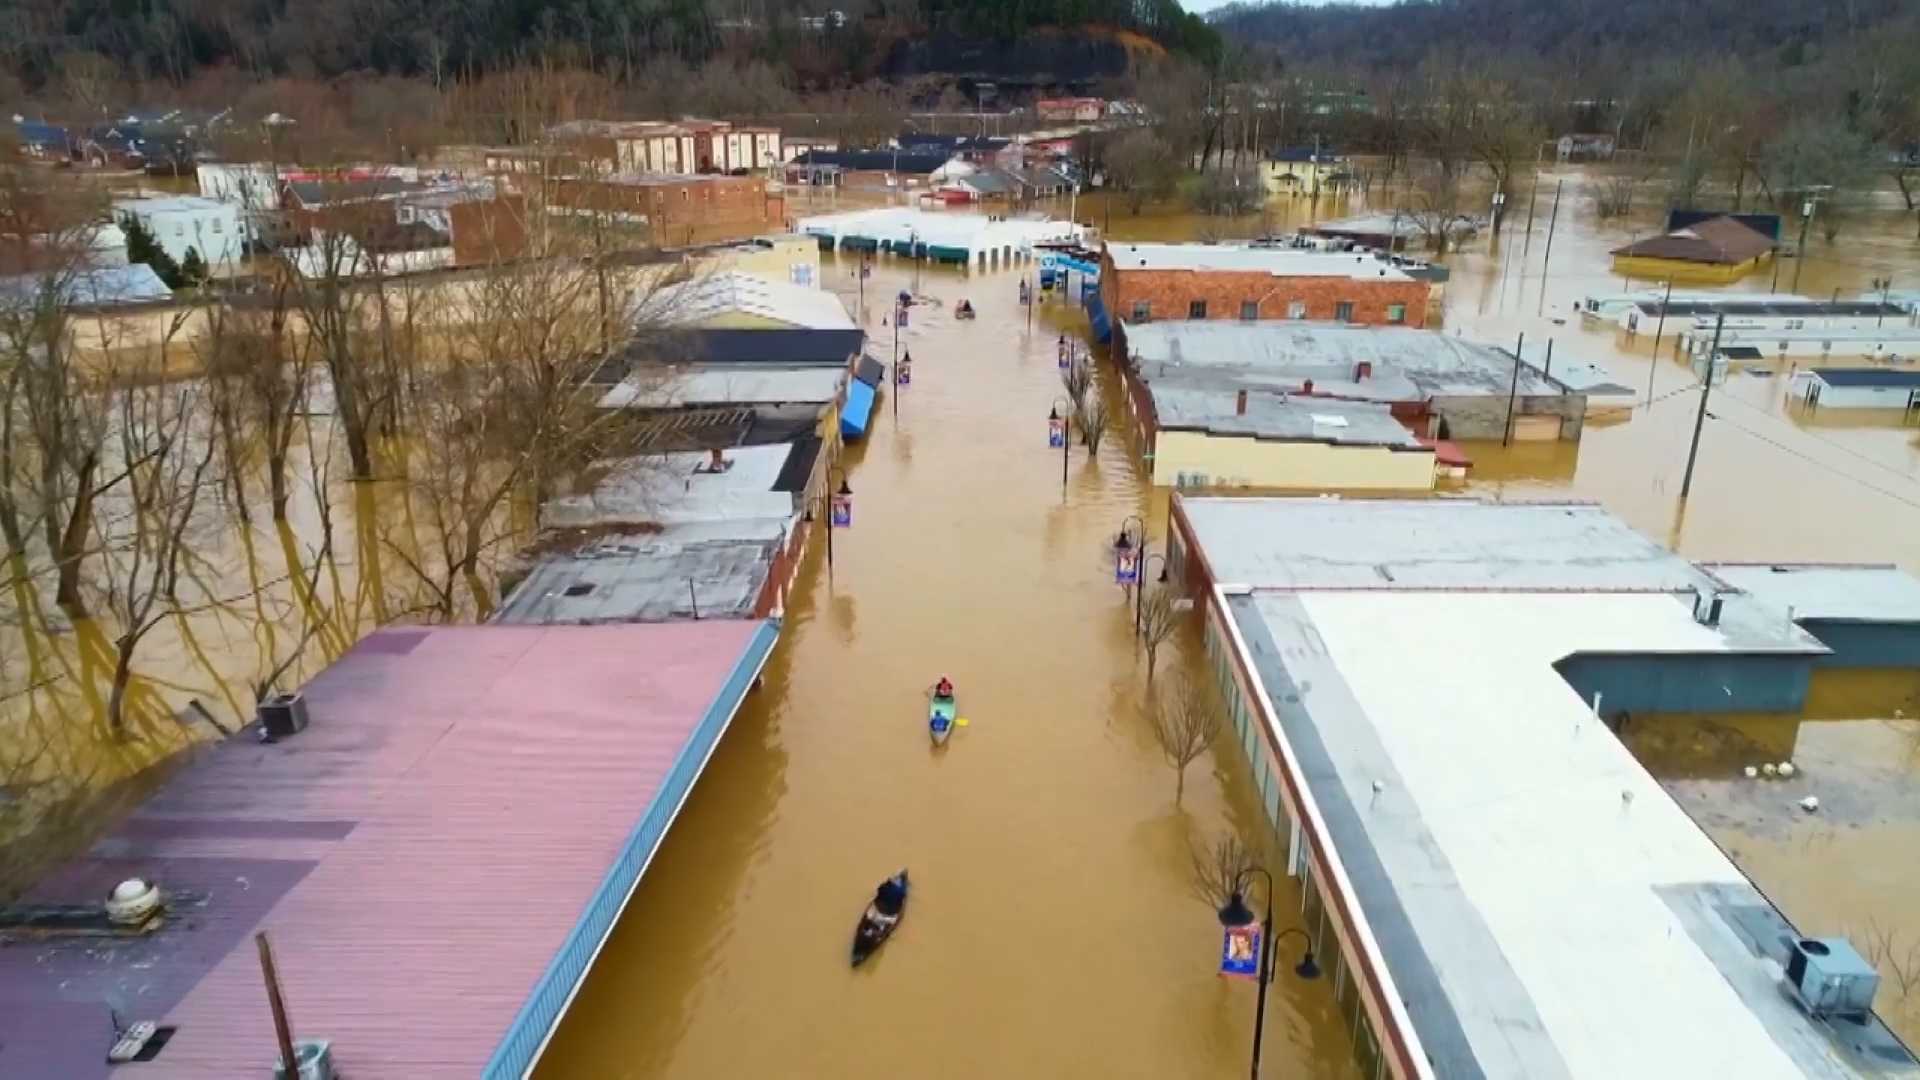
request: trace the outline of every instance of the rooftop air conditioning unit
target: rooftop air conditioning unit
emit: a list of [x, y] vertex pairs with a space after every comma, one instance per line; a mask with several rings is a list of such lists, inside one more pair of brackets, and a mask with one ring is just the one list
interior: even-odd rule
[[1796, 939], [1790, 944], [1786, 975], [1787, 982], [1796, 999], [1811, 1016], [1860, 1018], [1870, 1014], [1880, 975], [1844, 938]]
[[308, 724], [308, 710], [303, 694], [295, 693], [274, 693], [259, 703], [257, 712], [261, 727], [261, 738], [266, 741], [272, 741], [298, 734]]

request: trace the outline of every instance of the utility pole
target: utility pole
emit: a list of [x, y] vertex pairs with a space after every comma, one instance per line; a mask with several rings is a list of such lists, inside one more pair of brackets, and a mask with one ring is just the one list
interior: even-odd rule
[[1806, 257], [1806, 245], [1808, 229], [1819, 198], [1817, 194], [1811, 194], [1802, 204], [1802, 223], [1795, 257], [1796, 266], [1792, 284], [1792, 291], [1798, 293], [1801, 273]]
[[1534, 226], [1535, 214], [1539, 184], [1537, 167], [1534, 174], [1534, 181], [1530, 195], [1527, 222], [1527, 235], [1523, 241], [1522, 260], [1522, 279], [1524, 282], [1525, 263], [1530, 247], [1531, 233]]
[[1650, 366], [1648, 396], [1648, 405], [1652, 404], [1654, 373], [1657, 369], [1659, 350], [1667, 309], [1671, 302], [1672, 288], [1672, 280], [1669, 279], [1658, 322]]
[[1721, 314], [1716, 317], [1713, 343], [1708, 355], [1697, 415], [1685, 471], [1680, 497], [1683, 501], [1688, 498], [1700, 440], [1707, 411], [1707, 406], [1725, 315]]
[[1544, 308], [1544, 302], [1551, 251], [1564, 182], [1564, 180], [1556, 181], [1556, 188], [1549, 229], [1543, 261], [1542, 277], [1539, 300], [1536, 314], [1540, 314]]
[[1517, 385], [1520, 374], [1521, 359], [1524, 343], [1524, 332], [1520, 332], [1514, 354], [1514, 365], [1505, 422], [1503, 426], [1502, 447], [1510, 446], [1513, 428], [1514, 415], [1517, 397]]

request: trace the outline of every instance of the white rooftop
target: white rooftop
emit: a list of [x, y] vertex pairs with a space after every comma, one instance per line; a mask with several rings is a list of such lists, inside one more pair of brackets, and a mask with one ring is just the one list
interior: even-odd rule
[[115, 198], [112, 202], [116, 209], [124, 211], [153, 214], [196, 212], [228, 211], [232, 205], [215, 199], [192, 195], [148, 196]]
[[1412, 281], [1411, 275], [1369, 253], [1336, 252], [1284, 247], [1258, 247], [1231, 245], [1146, 243], [1107, 244], [1106, 250], [1118, 271], [1136, 269], [1170, 271], [1224, 271], [1266, 273], [1276, 277], [1340, 277], [1358, 280]]
[[811, 235], [839, 238], [854, 236], [879, 240], [916, 241], [933, 246], [963, 248], [972, 253], [1008, 247], [1024, 251], [1043, 241], [1079, 241], [1084, 231], [1075, 223], [1046, 218], [991, 219], [988, 215], [969, 212], [928, 211], [912, 208], [892, 207], [804, 217], [797, 222], [797, 231]]
[[801, 404], [824, 404], [837, 399], [847, 374], [844, 368], [813, 367], [784, 369], [757, 365], [712, 365], [676, 374], [665, 380], [650, 379], [643, 381], [633, 374], [607, 391], [598, 402], [599, 408], [663, 408], [728, 404], [759, 405]]
[[1730, 585], [1745, 590], [1757, 600], [1791, 612], [1795, 620], [1815, 620], [1920, 623], [1920, 581], [1892, 566], [1784, 564], [1708, 564], [1705, 568]]
[[693, 324], [720, 316], [737, 313], [757, 316], [788, 324], [795, 329], [857, 329], [837, 295], [824, 290], [775, 281], [741, 271], [725, 270], [693, 280], [656, 289], [642, 301], [640, 315], [648, 321]]
[[1331, 838], [1341, 886], [1360, 902], [1367, 948], [1388, 970], [1395, 1010], [1408, 1018], [1433, 1075], [1525, 1080], [1582, 1077], [1840, 1078], [1915, 1075], [1912, 1061], [1882, 1026], [1813, 1022], [1780, 990], [1782, 941], [1796, 932], [1608, 729], [1555, 666], [1574, 654], [1646, 655], [1824, 651], [1764, 604], [1732, 605], [1718, 627], [1697, 622], [1688, 594], [1715, 578], [1637, 535], [1596, 506], [1393, 500], [1183, 498], [1178, 502], [1224, 595], [1224, 604], [1318, 827]]
[[1295, 396], [1264, 391], [1247, 392], [1243, 410], [1236, 390], [1183, 386], [1160, 382], [1149, 385], [1160, 430], [1196, 430], [1223, 435], [1244, 435], [1264, 439], [1352, 446], [1380, 446], [1432, 452], [1395, 418], [1387, 405]]
[[725, 472], [710, 472], [708, 453], [684, 452], [607, 462], [605, 475], [591, 493], [554, 498], [545, 505], [546, 525], [556, 528], [645, 523], [672, 524], [753, 519], [790, 519], [793, 515], [793, 496], [772, 489], [792, 448], [786, 444], [729, 448], [724, 454], [730, 464]]

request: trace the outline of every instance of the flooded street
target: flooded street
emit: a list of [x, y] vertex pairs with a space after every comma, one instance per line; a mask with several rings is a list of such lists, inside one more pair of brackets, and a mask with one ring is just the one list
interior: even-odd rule
[[[1258, 804], [1230, 745], [1190, 769], [1182, 808], [1140, 708], [1146, 678], [1106, 547], [1124, 518], [1148, 508], [1138, 469], [1117, 432], [1094, 463], [1075, 445], [1063, 504], [1059, 452], [1046, 449], [1046, 412], [1060, 390], [1055, 360], [1057, 304], [1026, 330], [1012, 275], [924, 271], [921, 288], [939, 306], [919, 309], [900, 342], [916, 361], [896, 419], [884, 399], [874, 433], [844, 459], [855, 495], [854, 527], [837, 534], [832, 578], [818, 545], [765, 680], [716, 753], [543, 1061], [542, 1077], [765, 1075], [855, 1076], [1221, 1076], [1246, 1068], [1256, 988], [1215, 975], [1216, 913], [1191, 893], [1189, 842], [1255, 819]], [[1304, 984], [1283, 973], [1270, 999], [1264, 1058], [1272, 1075], [1342, 1076], [1352, 1067], [1327, 980]], [[877, 880], [907, 866], [916, 888], [903, 928], [873, 962], [850, 972], [845, 955], [854, 922]], [[956, 683], [963, 727], [942, 752], [928, 748], [923, 689], [945, 673]], [[884, 259], [868, 286], [875, 356], [891, 356], [884, 298], [912, 282], [910, 268]], [[1285, 927], [1301, 898], [1283, 883], [1275, 920]], [[980, 310], [978, 321], [957, 324], [948, 313], [963, 296]], [[828, 272], [843, 293], [851, 261]], [[1164, 650], [1160, 677], [1184, 660]]]
[[[931, 314], [902, 337], [917, 363], [896, 424], [887, 401], [869, 444], [848, 454], [857, 523], [838, 537], [832, 581], [818, 552], [761, 693], [735, 723], [543, 1061], [543, 1077], [696, 1076], [740, 1069], [803, 1075], [1223, 1076], [1245, 1067], [1252, 990], [1212, 975], [1213, 916], [1188, 892], [1187, 838], [1256, 819], [1242, 756], [1224, 740], [1190, 776], [1183, 810], [1138, 710], [1146, 685], [1101, 548], [1123, 517], [1147, 510], [1160, 537], [1166, 496], [1146, 493], [1124, 432], [1090, 466], [1077, 446], [1063, 507], [1057, 457], [1044, 450], [1044, 415], [1057, 393], [1051, 324], [1026, 332], [1011, 276], [925, 273], [922, 288], [948, 305], [967, 295], [983, 312], [973, 325]], [[1597, 500], [1644, 532], [1696, 559], [1887, 560], [1920, 569], [1920, 448], [1910, 427], [1801, 422], [1780, 404], [1785, 376], [1736, 375], [1715, 389], [1690, 506], [1677, 497], [1698, 400], [1689, 369], [1607, 329], [1582, 330], [1570, 306], [1583, 295], [1627, 289], [1606, 273], [1606, 253], [1637, 230], [1597, 228], [1569, 185], [1542, 300], [1546, 206], [1529, 245], [1516, 227], [1495, 253], [1483, 242], [1453, 257], [1443, 327], [1495, 343], [1551, 336], [1561, 353], [1606, 364], [1628, 386], [1654, 381], [1653, 406], [1589, 426], [1583, 444], [1473, 444], [1469, 495]], [[1810, 718], [1649, 718], [1630, 743], [1786, 913], [1814, 932], [1891, 932], [1901, 949], [1920, 939], [1920, 869], [1901, 856], [1920, 836], [1920, 708], [1913, 679], [1860, 686], [1823, 676]], [[1266, 1067], [1272, 1075], [1349, 1076], [1352, 1066], [1326, 981], [1304, 985], [1282, 976], [1270, 1005]], [[871, 882], [904, 864], [919, 887], [902, 933], [870, 970], [848, 973], [841, 954]], [[1885, 214], [1892, 237], [1858, 261], [1808, 260], [1801, 291], [1852, 295], [1889, 268], [1919, 275], [1905, 216]], [[1306, 207], [1276, 203], [1264, 222], [1114, 213], [1110, 234], [1120, 239], [1230, 238], [1301, 223]], [[930, 754], [920, 729], [921, 687], [943, 672], [955, 679], [969, 724], [944, 754]], [[1758, 757], [1763, 746], [1802, 762], [1792, 799], [1747, 781], [1727, 758]], [[1817, 820], [1792, 807], [1800, 789], [1863, 792]], [[1910, 1037], [1920, 1033], [1919, 1001], [1884, 993], [1881, 1010]], [[870, 310], [911, 276], [886, 260], [869, 287]], [[1713, 734], [1745, 725], [1756, 748], [1735, 752]], [[1300, 901], [1283, 878], [1279, 924]], [[891, 331], [875, 327], [877, 356], [889, 353]], [[830, 283], [851, 295], [846, 261]]]
[[[869, 436], [841, 459], [854, 494], [853, 526], [811, 547], [762, 686], [733, 721], [539, 1065], [542, 1078], [769, 1076], [898, 1077], [1157, 1077], [1234, 1075], [1247, 1069], [1256, 987], [1214, 974], [1220, 928], [1191, 885], [1190, 846], [1230, 831], [1257, 836], [1263, 819], [1243, 756], [1229, 734], [1189, 769], [1181, 802], [1143, 711], [1149, 684], [1107, 548], [1124, 519], [1141, 514], [1159, 551], [1168, 493], [1148, 488], [1107, 366], [1099, 374], [1117, 419], [1095, 462], [1075, 440], [1062, 493], [1060, 452], [1046, 448], [1047, 412], [1061, 398], [1055, 337], [1084, 341], [1085, 318], [1058, 300], [1039, 307], [1030, 328], [1015, 296], [1019, 273], [925, 269], [917, 277], [924, 301], [899, 343], [914, 359], [912, 386], [881, 397]], [[1734, 373], [1713, 388], [1690, 501], [1678, 496], [1699, 401], [1696, 377], [1666, 346], [1579, 324], [1573, 303], [1630, 286], [1607, 272], [1607, 250], [1655, 231], [1652, 215], [1603, 225], [1571, 172], [1547, 259], [1552, 174], [1546, 174], [1530, 239], [1523, 204], [1497, 247], [1479, 239], [1451, 257], [1440, 330], [1499, 345], [1555, 341], [1555, 355], [1603, 363], [1643, 404], [1587, 425], [1582, 443], [1463, 443], [1474, 469], [1456, 492], [1498, 499], [1593, 499], [1650, 537], [1695, 560], [1889, 561], [1920, 574], [1920, 429], [1877, 414], [1807, 416], [1782, 401], [1788, 373]], [[229, 727], [252, 714], [252, 685], [297, 651], [281, 683], [306, 679], [380, 623], [424, 619], [420, 584], [397, 553], [421, 550], [420, 528], [399, 485], [346, 485], [335, 471], [331, 559], [309, 574], [321, 545], [316, 500], [297, 483], [291, 524], [204, 538], [195, 569], [213, 595], [245, 596], [162, 627], [141, 650], [132, 740], [105, 738], [99, 716], [112, 665], [111, 628], [66, 620], [19, 587], [0, 660], [7, 748], [20, 756], [51, 732], [60, 743], [43, 762], [104, 788], [213, 730], [174, 722], [193, 700]], [[1669, 790], [1804, 931], [1885, 937], [1894, 956], [1920, 943], [1920, 678], [1821, 673], [1805, 716], [1636, 717], [1627, 742]], [[1266, 1076], [1356, 1076], [1331, 977], [1300, 982], [1284, 949], [1266, 1020]], [[1815, 236], [1798, 291], [1851, 298], [1890, 272], [1897, 288], [1920, 288], [1913, 216], [1887, 203], [1829, 244]], [[1109, 233], [1118, 239], [1238, 238], [1368, 209], [1351, 202], [1274, 201], [1266, 214], [1231, 220], [1113, 207]], [[846, 965], [853, 925], [877, 881], [905, 866], [917, 888], [896, 939], [858, 972]], [[892, 359], [887, 297], [916, 281], [912, 264], [882, 257], [865, 289], [870, 355]], [[924, 689], [944, 673], [956, 683], [962, 727], [943, 751], [927, 745]], [[1910, 1043], [1920, 1039], [1920, 980], [1908, 996], [1883, 988], [1879, 1008]], [[1162, 649], [1158, 680], [1205, 667], [1196, 632]], [[854, 260], [824, 255], [824, 283], [858, 310]], [[1280, 876], [1275, 929], [1300, 923], [1297, 883]], [[1789, 759], [1800, 769], [1791, 781], [1745, 779], [1745, 766]], [[1082, 197], [1078, 217], [1102, 225], [1108, 208]], [[951, 318], [962, 297], [980, 310], [976, 322]], [[1732, 289], [1767, 292], [1768, 270]], [[1822, 799], [1818, 816], [1793, 805], [1809, 792]]]

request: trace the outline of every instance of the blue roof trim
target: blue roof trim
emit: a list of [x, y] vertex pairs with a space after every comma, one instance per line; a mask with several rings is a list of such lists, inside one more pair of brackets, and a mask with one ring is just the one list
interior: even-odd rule
[[875, 399], [875, 389], [870, 384], [856, 380], [849, 384], [846, 400], [841, 412], [841, 430], [844, 438], [856, 439], [865, 435]]
[[503, 1036], [482, 1074], [488, 1080], [519, 1080], [531, 1071], [542, 1045], [558, 1021], [568, 999], [584, 977], [597, 948], [610, 931], [683, 802], [778, 640], [780, 625], [776, 619], [761, 621], [719, 692], [681, 750], [656, 793], [577, 922]]

